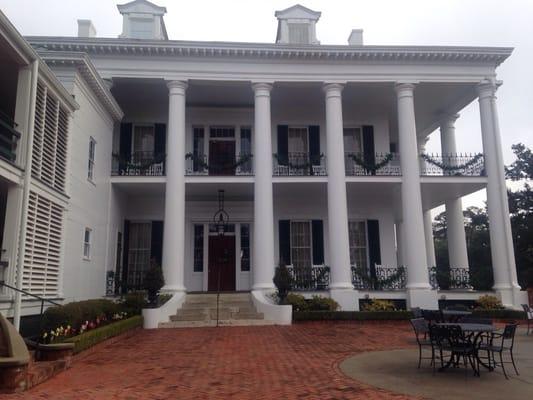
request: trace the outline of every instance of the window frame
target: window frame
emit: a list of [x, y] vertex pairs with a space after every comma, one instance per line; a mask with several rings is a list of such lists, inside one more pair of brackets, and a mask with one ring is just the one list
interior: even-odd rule
[[151, 150], [136, 150], [139, 151], [146, 152], [150, 152], [154, 153], [155, 149], [155, 137], [156, 133], [155, 124], [145, 123], [133, 123], [132, 125], [131, 138], [131, 142], [130, 157], [136, 153], [135, 147], [136, 143], [136, 129], [139, 128], [151, 128], [152, 130], [153, 141], [153, 145]]
[[[364, 151], [364, 146], [363, 127], [360, 125], [350, 125], [348, 126], [344, 126], [343, 129], [343, 142], [344, 150], [345, 154], [362, 154]], [[357, 152], [356, 152], [352, 150], [347, 150], [345, 146], [345, 131], [348, 130], [355, 130], [356, 128], [359, 132], [360, 144], [361, 149]]]
[[95, 161], [96, 146], [97, 142], [92, 135], [89, 139], [89, 146], [88, 163], [87, 178], [90, 182], [94, 183]]
[[[309, 127], [307, 126], [295, 125], [293, 126], [288, 126], [287, 135], [287, 142], [288, 140], [287, 147], [289, 156], [290, 158], [290, 154], [296, 154], [300, 153], [309, 155], [310, 154], [310, 150], [309, 148], [310, 144], [309, 135]], [[296, 130], [296, 129], [301, 130], [305, 130], [306, 140], [306, 148], [302, 151], [304, 152], [296, 151], [291, 151], [291, 146], [290, 133], [291, 129]]]
[[[294, 260], [293, 253], [293, 226], [292, 228], [293, 223], [305, 223], [308, 225], [309, 231], [308, 229], [309, 235], [309, 252], [310, 268], [314, 268], [313, 259], [313, 239], [312, 220], [302, 220], [296, 219], [298, 220], [290, 220], [290, 246], [291, 266], [296, 267], [293, 261]], [[304, 247], [297, 247], [302, 249], [306, 247]]]
[[364, 245], [365, 251], [366, 268], [368, 271], [370, 267], [369, 248], [368, 235], [368, 231], [367, 220], [361, 219], [350, 219], [349, 217], [348, 222], [349, 241], [350, 263], [351, 267], [360, 267], [353, 263], [352, 262], [351, 257], [351, 253], [352, 249], [360, 249], [364, 247], [360, 246], [352, 246], [352, 242], [350, 236], [350, 223], [363, 223], [364, 231], [365, 243], [365, 247]]
[[82, 253], [83, 259], [88, 261], [91, 260], [92, 246], [92, 229], [88, 227], [84, 228], [83, 242]]

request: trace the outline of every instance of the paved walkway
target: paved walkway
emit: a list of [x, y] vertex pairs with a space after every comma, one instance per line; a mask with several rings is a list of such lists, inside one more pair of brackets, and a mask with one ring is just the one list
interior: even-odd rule
[[365, 385], [346, 377], [338, 368], [338, 363], [351, 355], [369, 351], [401, 348], [410, 345], [411, 329], [405, 322], [387, 323], [308, 323], [289, 326], [198, 328], [142, 331], [113, 344], [105, 344], [76, 360], [71, 369], [21, 395], [5, 396], [6, 399], [175, 399], [336, 399], [393, 399], [402, 400], [411, 398]]
[[[511, 364], [505, 365], [510, 378], [506, 380], [500, 368], [490, 373], [481, 367], [481, 377], [474, 377], [472, 372], [466, 379], [464, 368], [456, 369], [452, 368], [442, 373], [437, 372], [433, 376], [433, 370], [429, 365], [429, 360], [424, 360], [421, 369], [417, 370], [418, 350], [414, 348], [390, 351], [383, 351], [360, 354], [347, 359], [340, 364], [340, 369], [347, 375], [374, 386], [413, 396], [436, 400], [453, 400], [463, 398], [471, 400], [521, 400], [533, 398], [533, 335], [526, 336], [525, 331], [522, 327], [517, 333], [514, 353], [520, 375], [516, 376]], [[425, 350], [425, 357], [429, 354]]]

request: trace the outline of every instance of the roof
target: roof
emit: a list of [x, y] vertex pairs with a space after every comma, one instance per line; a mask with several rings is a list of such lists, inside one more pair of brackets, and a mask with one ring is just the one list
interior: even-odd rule
[[294, 18], [299, 19], [297, 18], [317, 20], [321, 17], [321, 12], [314, 11], [310, 9], [299, 4], [295, 5], [280, 11], [275, 11], [275, 17], [280, 19], [289, 18]]
[[33, 46], [54, 51], [75, 51], [101, 55], [178, 56], [211, 57], [226, 57], [254, 59], [283, 59], [329, 61], [377, 62], [436, 63], [484, 63], [498, 66], [511, 55], [513, 48], [507, 47], [428, 46], [377, 46], [321, 45], [306, 45], [259, 43], [183, 41], [170, 40], [166, 41], [137, 39], [115, 38], [40, 37], [26, 37]]
[[163, 15], [168, 12], [165, 7], [161, 7], [154, 4], [146, 0], [134, 0], [134, 1], [116, 6], [121, 14], [126, 13], [135, 13], [133, 12], [142, 13], [152, 13], [158, 15]]
[[120, 121], [123, 116], [123, 112], [103, 80], [100, 76], [86, 53], [76, 52], [61, 52], [39, 51], [39, 55], [48, 65], [55, 66], [61, 66], [70, 65], [75, 67], [87, 82], [89, 86], [96, 96], [102, 103], [113, 118]]

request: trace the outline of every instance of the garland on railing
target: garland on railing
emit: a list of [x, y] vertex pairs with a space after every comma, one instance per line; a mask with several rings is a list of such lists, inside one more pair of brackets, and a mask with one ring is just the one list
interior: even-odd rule
[[463, 164], [459, 165], [451, 165], [440, 162], [434, 159], [426, 154], [421, 154], [421, 158], [427, 162], [434, 165], [438, 167], [444, 171], [455, 171], [467, 169], [469, 167], [476, 164], [483, 156], [483, 154], [479, 153], [474, 155], [470, 160]]
[[374, 173], [388, 164], [393, 158], [393, 154], [391, 153], [387, 153], [381, 162], [377, 163], [368, 163], [366, 162], [355, 154], [350, 154], [348, 155], [356, 164], [360, 166], [366, 170], [371, 172]]
[[[280, 158], [278, 154], [273, 154], [273, 155], [276, 159], [279, 165], [282, 165], [287, 166], [291, 169], [300, 170], [308, 169], [314, 165], [315, 165], [312, 160], [309, 157], [309, 161], [305, 163], [301, 164], [293, 164], [290, 162], [288, 156], [287, 158], [280, 161]], [[322, 154], [320, 154], [319, 158], [320, 162], [324, 156], [323, 152]]]
[[[244, 154], [246, 155], [240, 155], [239, 158], [236, 163], [235, 163], [231, 165], [224, 165], [223, 168], [231, 169], [235, 169], [244, 164], [248, 162], [252, 159], [253, 155], [249, 154]], [[209, 164], [204, 161], [203, 159], [192, 153], [187, 153], [185, 156], [186, 159], [190, 159], [197, 163], [200, 168], [209, 170]]]
[[365, 268], [359, 267], [352, 267], [352, 272], [368, 286], [368, 287], [376, 289], [386, 288], [390, 286], [394, 283], [402, 280], [405, 276], [405, 267], [401, 266], [397, 268], [395, 273], [387, 277], [382, 279], [376, 276], [372, 276], [369, 271]]
[[165, 154], [155, 154], [151, 157], [141, 158], [141, 160], [137, 161], [129, 159], [114, 153], [112, 156], [118, 158], [119, 164], [124, 166], [126, 168], [134, 168], [142, 170], [148, 169], [155, 164], [163, 163], [165, 159]]

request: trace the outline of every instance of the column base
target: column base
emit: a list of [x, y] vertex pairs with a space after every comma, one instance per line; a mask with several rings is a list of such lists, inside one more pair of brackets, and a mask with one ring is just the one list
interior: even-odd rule
[[184, 286], [180, 285], [166, 285], [162, 287], [160, 291], [162, 293], [173, 294], [182, 292], [186, 292], [186, 288]]
[[424, 288], [407, 288], [407, 308], [410, 309], [414, 307], [418, 307], [423, 309], [434, 310], [438, 310], [438, 297], [437, 292], [438, 291]]
[[513, 309], [522, 310], [521, 304], [528, 304], [528, 298], [527, 291], [523, 291], [520, 287], [500, 287], [494, 286], [493, 288], [496, 292], [502, 303], [505, 308]]
[[340, 307], [340, 311], [359, 311], [359, 298], [358, 291], [352, 288], [333, 288], [329, 290], [330, 294], [330, 297], [338, 303]]

